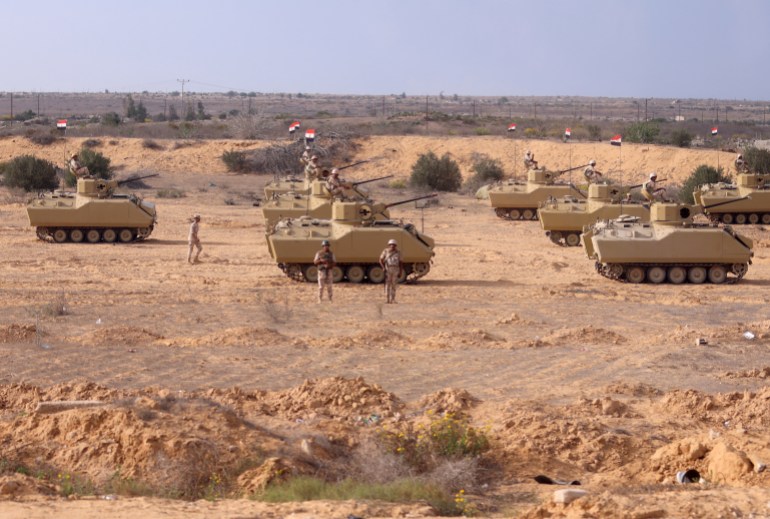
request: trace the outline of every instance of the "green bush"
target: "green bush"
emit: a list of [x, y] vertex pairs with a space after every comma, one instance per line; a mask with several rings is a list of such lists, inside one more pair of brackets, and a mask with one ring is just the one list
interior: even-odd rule
[[635, 123], [629, 126], [624, 133], [623, 137], [626, 141], [636, 143], [653, 143], [659, 134], [660, 132], [660, 126], [655, 122], [651, 121]]
[[671, 141], [675, 146], [686, 148], [690, 146], [693, 138], [693, 135], [686, 130], [682, 129], [673, 132], [671, 136]]
[[760, 174], [770, 174], [770, 151], [753, 147], [747, 147], [743, 153], [744, 159], [749, 167], [749, 171]]
[[464, 188], [470, 192], [474, 192], [483, 185], [495, 182], [503, 179], [504, 175], [502, 164], [499, 160], [491, 158], [484, 154], [474, 154], [472, 157], [473, 164], [470, 170], [474, 172], [474, 175], [468, 179]]
[[248, 160], [246, 154], [240, 151], [227, 151], [222, 154], [221, 159], [225, 164], [229, 172], [244, 172], [248, 170]]
[[598, 125], [590, 124], [586, 126], [586, 130], [587, 130], [589, 135], [589, 139], [593, 141], [602, 141], [602, 136], [601, 127]]
[[[90, 174], [95, 177], [105, 179], [112, 179], [113, 173], [109, 163], [112, 161], [101, 153], [90, 148], [83, 148], [78, 152], [80, 164], [88, 168]], [[71, 187], [75, 185], [77, 180], [75, 176], [69, 170], [65, 175], [65, 184]]]
[[56, 189], [59, 184], [56, 167], [53, 163], [30, 155], [24, 155], [15, 158], [10, 161], [0, 165], [0, 170], [3, 174], [4, 184], [9, 187], [15, 187], [20, 188], [28, 192], [35, 191], [44, 191]]
[[186, 197], [186, 193], [178, 189], [161, 189], [156, 192], [156, 198], [182, 198]]
[[462, 178], [458, 164], [446, 153], [440, 159], [431, 151], [421, 155], [413, 166], [410, 178], [410, 184], [417, 187], [429, 188], [441, 191], [456, 191], [462, 186]]
[[683, 183], [679, 193], [679, 197], [681, 201], [690, 204], [694, 203], [693, 192], [701, 186], [709, 183], [726, 182], [730, 181], [729, 176], [725, 175], [722, 168], [717, 169], [711, 166], [705, 165], [699, 165]]
[[101, 119], [101, 123], [106, 126], [118, 126], [122, 122], [119, 114], [115, 112], [110, 112], [103, 114]]

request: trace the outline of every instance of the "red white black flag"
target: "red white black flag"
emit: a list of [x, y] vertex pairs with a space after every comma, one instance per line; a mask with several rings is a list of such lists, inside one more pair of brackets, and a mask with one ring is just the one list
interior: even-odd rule
[[620, 134], [616, 134], [618, 135], [613, 136], [610, 141], [611, 145], [621, 146], [622, 142], [622, 138]]

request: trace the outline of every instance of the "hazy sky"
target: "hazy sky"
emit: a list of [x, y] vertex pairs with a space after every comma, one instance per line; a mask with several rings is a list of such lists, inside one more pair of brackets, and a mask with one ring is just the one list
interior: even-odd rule
[[3, 59], [0, 91], [109, 91], [129, 92], [182, 90], [178, 79], [190, 79], [184, 90], [201, 92], [220, 91], [359, 94], [458, 95], [569, 95], [634, 97], [704, 98], [770, 100], [770, 2], [763, 0], [275, 0], [164, 1], [46, 0], [28, 1], [2, 0]]

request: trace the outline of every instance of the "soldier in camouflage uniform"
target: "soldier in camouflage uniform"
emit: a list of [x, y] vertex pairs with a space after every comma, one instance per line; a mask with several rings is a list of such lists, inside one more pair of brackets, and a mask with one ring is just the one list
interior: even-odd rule
[[315, 254], [314, 261], [318, 271], [318, 302], [322, 303], [324, 288], [326, 287], [328, 294], [328, 299], [331, 303], [333, 294], [333, 269], [336, 263], [336, 259], [333, 253], [330, 249], [330, 244], [328, 240], [322, 240], [322, 249]]
[[589, 184], [592, 183], [597, 182], [602, 178], [602, 173], [595, 169], [596, 161], [594, 160], [590, 160], [587, 166], [584, 171], [584, 175]]
[[403, 265], [400, 252], [397, 247], [397, 241], [391, 238], [388, 242], [387, 247], [383, 250], [379, 258], [379, 262], [385, 273], [385, 285], [386, 301], [388, 304], [395, 303], [397, 283], [399, 278], [403, 273]]
[[[199, 223], [201, 218], [199, 214], [193, 215], [193, 217], [189, 232], [188, 241], [189, 246], [187, 259], [189, 263], [193, 264], [198, 262], [198, 257], [202, 250], [202, 245], [198, 235], [199, 229]], [[194, 257], [193, 256], [194, 247], [198, 249]]]
[[531, 169], [537, 169], [538, 163], [534, 158], [534, 154], [531, 150], [527, 150], [525, 154], [524, 161], [525, 168], [528, 170]]
[[305, 179], [308, 181], [312, 181], [321, 176], [320, 172], [320, 168], [318, 164], [319, 158], [317, 155], [312, 155], [310, 162], [306, 165], [305, 170]]

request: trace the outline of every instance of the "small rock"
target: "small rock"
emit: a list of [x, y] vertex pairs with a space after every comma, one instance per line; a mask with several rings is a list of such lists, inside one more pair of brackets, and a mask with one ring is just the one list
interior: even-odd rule
[[568, 504], [588, 494], [588, 492], [584, 490], [580, 489], [562, 489], [554, 492], [554, 502]]
[[704, 338], [697, 338], [695, 341], [696, 346], [708, 345], [708, 341]]

